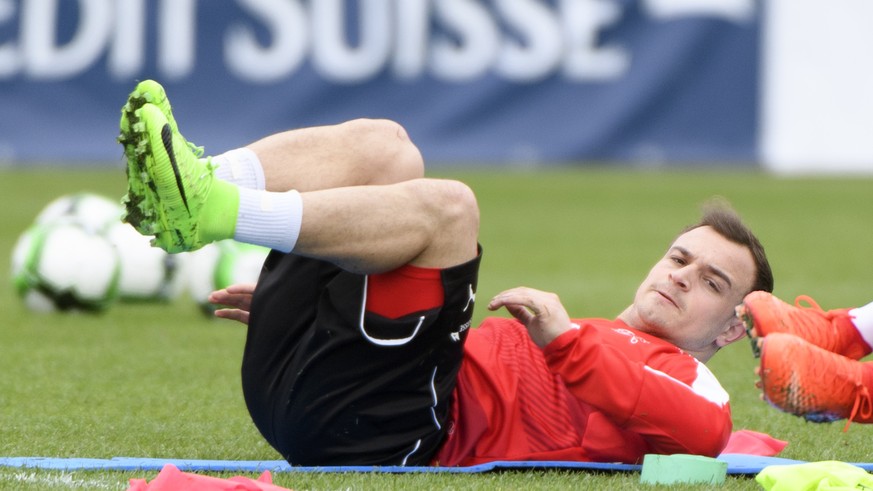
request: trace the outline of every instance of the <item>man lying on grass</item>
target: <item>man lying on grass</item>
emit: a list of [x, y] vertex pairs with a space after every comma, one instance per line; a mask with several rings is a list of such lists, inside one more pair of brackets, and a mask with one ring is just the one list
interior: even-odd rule
[[704, 363], [720, 348], [744, 336], [743, 324], [734, 316], [734, 309], [751, 290], [772, 290], [772, 275], [762, 246], [731, 210], [719, 207], [679, 235], [641, 285], [632, 304], [616, 319], [571, 319], [555, 294], [519, 287], [500, 293], [486, 304], [490, 310], [506, 309], [513, 318], [491, 318], [470, 330], [482, 248], [478, 244], [479, 211], [472, 191], [459, 181], [424, 179], [422, 157], [401, 126], [389, 121], [358, 120], [339, 125], [283, 132], [206, 160], [179, 133], [163, 89], [153, 81], [139, 83], [122, 111], [121, 138], [128, 161], [127, 221], [169, 252], [194, 250], [212, 241], [231, 238], [272, 248], [257, 285], [239, 285], [212, 294], [211, 301], [228, 306], [216, 314], [249, 325], [242, 365], [243, 392], [253, 421], [270, 444], [294, 465], [468, 465], [497, 460], [545, 460], [639, 462], [645, 453], [718, 455], [732, 431], [728, 396]]

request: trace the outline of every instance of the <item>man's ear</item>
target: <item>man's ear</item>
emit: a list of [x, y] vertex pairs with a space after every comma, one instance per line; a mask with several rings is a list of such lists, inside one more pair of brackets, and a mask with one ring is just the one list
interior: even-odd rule
[[739, 317], [734, 316], [731, 320], [729, 326], [716, 338], [716, 342], [719, 348], [726, 346], [745, 337], [746, 333], [745, 325]]

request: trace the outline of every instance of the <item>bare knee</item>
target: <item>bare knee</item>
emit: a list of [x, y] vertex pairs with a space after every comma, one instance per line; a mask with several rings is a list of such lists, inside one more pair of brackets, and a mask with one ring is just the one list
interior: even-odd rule
[[342, 123], [341, 127], [345, 133], [346, 142], [360, 151], [359, 157], [362, 172], [372, 178], [366, 184], [388, 184], [421, 178], [424, 174], [424, 162], [418, 147], [412, 142], [404, 127], [397, 122], [385, 119], [369, 119], [361, 118]]
[[480, 213], [474, 193], [466, 184], [458, 181], [430, 179], [420, 179], [410, 183], [417, 196], [422, 197], [421, 202], [428, 208], [424, 216], [428, 217], [426, 227], [428, 231], [429, 239], [427, 247], [415, 263], [422, 266], [435, 267], [447, 267], [465, 262], [475, 257], [477, 249]]
[[477, 235], [479, 226], [479, 210], [475, 195], [467, 185], [459, 181], [446, 180], [441, 182], [443, 187], [440, 204], [443, 211], [444, 229], [450, 229], [462, 235]]

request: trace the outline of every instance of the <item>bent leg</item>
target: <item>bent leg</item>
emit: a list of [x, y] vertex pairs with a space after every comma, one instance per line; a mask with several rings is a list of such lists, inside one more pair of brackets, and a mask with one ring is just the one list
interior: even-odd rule
[[421, 267], [444, 268], [461, 264], [475, 257], [477, 253], [479, 213], [475, 197], [469, 187], [458, 181], [430, 179], [417, 179], [384, 186], [358, 186], [315, 191], [301, 194], [304, 213], [295, 253], [329, 261], [348, 271], [364, 274], [383, 272], [408, 264]]
[[141, 233], [156, 235], [156, 243], [170, 252], [192, 251], [210, 242], [229, 238], [330, 261], [351, 272], [368, 273], [387, 271], [405, 264], [427, 267], [449, 267], [476, 257], [479, 213], [471, 190], [459, 182], [423, 179], [422, 156], [401, 126], [391, 121], [359, 119], [338, 125], [285, 132], [252, 143], [247, 152], [256, 155], [250, 165], [263, 169], [263, 178], [246, 178], [246, 182], [263, 183], [264, 189], [250, 188], [216, 177], [214, 164], [200, 158], [171, 122], [169, 108], [146, 102], [133, 112], [137, 125], [122, 124], [122, 132], [135, 164], [129, 172], [129, 215]]
[[294, 189], [301, 192], [349, 186], [387, 184], [424, 177], [424, 163], [420, 152], [401, 125], [389, 120], [357, 119], [336, 125], [306, 128], [287, 131], [266, 137], [246, 146], [256, 154], [263, 168], [267, 190], [280, 192]]

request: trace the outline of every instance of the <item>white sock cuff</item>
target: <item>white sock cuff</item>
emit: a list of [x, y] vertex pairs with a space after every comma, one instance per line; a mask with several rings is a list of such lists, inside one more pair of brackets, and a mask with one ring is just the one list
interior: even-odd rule
[[302, 220], [302, 199], [299, 192], [293, 190], [281, 193], [249, 189], [240, 187], [240, 203], [234, 237], [238, 241], [264, 246], [287, 253], [293, 250], [299, 234]]
[[265, 178], [263, 168], [257, 155], [251, 150], [245, 147], [241, 147], [226, 152], [212, 158], [212, 162], [217, 166], [215, 173], [217, 178], [236, 184], [241, 187], [258, 190], [265, 190]]
[[852, 322], [864, 340], [869, 346], [873, 347], [873, 301], [865, 306], [853, 309], [849, 311], [849, 314], [852, 318]]

